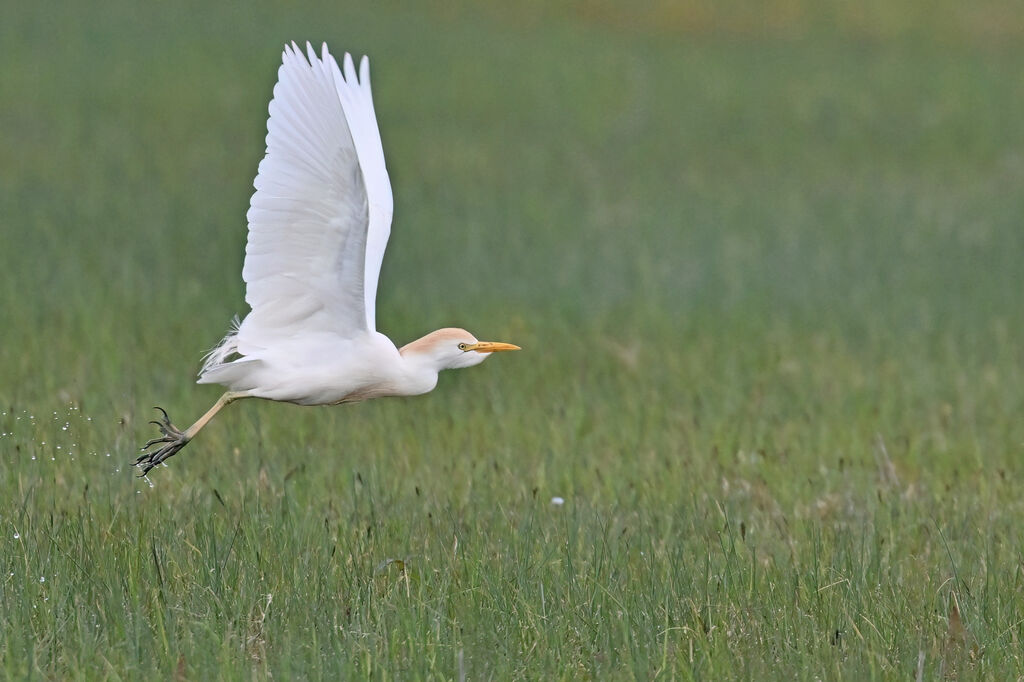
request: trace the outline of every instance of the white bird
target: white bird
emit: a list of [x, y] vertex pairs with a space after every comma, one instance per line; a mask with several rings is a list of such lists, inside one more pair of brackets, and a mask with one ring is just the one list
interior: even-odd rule
[[520, 349], [513, 344], [479, 341], [464, 329], [439, 329], [398, 349], [375, 325], [375, 300], [379, 273], [390, 232], [393, 199], [372, 99], [367, 56], [362, 58], [358, 75], [350, 55], [345, 53], [342, 70], [324, 44], [320, 58], [307, 42], [307, 58], [294, 42], [285, 48], [269, 111], [266, 155], [259, 165], [248, 213], [248, 239], [243, 270], [249, 312], [206, 357], [197, 382], [222, 384], [229, 389], [197, 422], [183, 431], [174, 426], [162, 407], [163, 420], [153, 422], [163, 435], [148, 442], [136, 462], [144, 474], [182, 449], [223, 407], [238, 399], [254, 397], [306, 405], [338, 404], [386, 396], [409, 396], [427, 393], [435, 388], [440, 370], [476, 366], [494, 352]]

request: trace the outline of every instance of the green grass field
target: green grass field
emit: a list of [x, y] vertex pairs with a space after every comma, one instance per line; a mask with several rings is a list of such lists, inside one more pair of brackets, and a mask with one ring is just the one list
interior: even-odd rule
[[[0, 25], [0, 678], [14, 679], [529, 679], [806, 680], [1019, 679], [1024, 673], [1024, 318], [1021, 304], [1024, 246], [1024, 29], [1013, 3], [819, 3], [654, 3], [633, 14], [606, 0], [485, 7], [474, 3], [210, 7], [205, 3], [140, 5], [122, 2], [10, 4]], [[241, 275], [247, 207], [282, 45], [293, 38], [371, 54], [376, 103], [396, 197], [395, 222], [378, 298], [378, 326], [400, 344], [446, 324], [525, 347], [470, 371], [445, 373], [433, 395], [329, 409], [247, 401], [231, 406], [181, 454], [143, 480], [130, 467], [158, 403], [187, 425], [220, 394], [192, 383], [201, 357], [245, 308]]]

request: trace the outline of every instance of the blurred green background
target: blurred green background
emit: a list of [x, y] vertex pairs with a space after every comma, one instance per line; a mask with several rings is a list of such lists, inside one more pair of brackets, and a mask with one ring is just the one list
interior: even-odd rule
[[[1022, 320], [1019, 296], [1024, 248], [1024, 13], [1016, 2], [622, 2], [582, 0], [562, 3], [87, 3], [9, 4], [0, 23], [0, 496], [0, 662], [7, 677], [239, 677], [558, 678], [904, 678], [963, 673], [1000, 680], [1024, 673], [1016, 647], [1021, 631]], [[378, 326], [399, 344], [448, 324], [522, 345], [526, 351], [450, 377], [428, 398], [313, 410], [253, 402], [233, 406], [148, 486], [124, 466], [149, 434], [150, 405], [165, 405], [180, 425], [199, 415], [219, 393], [191, 383], [201, 356], [245, 309], [240, 275], [251, 181], [263, 152], [267, 109], [283, 44], [293, 39], [371, 55], [375, 101], [395, 196], [395, 220], [378, 296]]]

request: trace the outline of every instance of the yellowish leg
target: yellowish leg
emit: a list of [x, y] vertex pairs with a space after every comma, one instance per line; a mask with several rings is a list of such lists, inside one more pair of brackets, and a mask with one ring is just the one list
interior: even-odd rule
[[163, 415], [163, 419], [159, 421], [155, 420], [151, 421], [160, 429], [162, 437], [152, 439], [142, 447], [143, 451], [157, 444], [164, 444], [156, 450], [151, 452], [145, 452], [136, 460], [135, 465], [142, 466], [141, 476], [145, 476], [154, 467], [176, 454], [224, 407], [238, 399], [249, 397], [245, 392], [228, 392], [224, 393], [210, 409], [191, 426], [183, 432], [172, 424], [165, 410], [157, 408]]
[[184, 439], [186, 442], [192, 439], [222, 408], [241, 398], [247, 397], [246, 394], [238, 392], [225, 392], [209, 410], [184, 432]]

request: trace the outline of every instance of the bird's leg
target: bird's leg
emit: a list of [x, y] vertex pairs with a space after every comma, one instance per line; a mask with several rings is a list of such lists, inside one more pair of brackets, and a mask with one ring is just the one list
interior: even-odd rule
[[[163, 420], [154, 420], [150, 422], [158, 427], [161, 433], [161, 437], [153, 438], [142, 447], [143, 454], [134, 462], [134, 466], [142, 466], [141, 476], [145, 476], [154, 467], [176, 454], [224, 407], [234, 401], [247, 396], [244, 392], [229, 392], [224, 393], [212, 407], [190, 427], [183, 432], [172, 424], [166, 411], [162, 408], [156, 407], [163, 415]], [[157, 449], [149, 452], [144, 452], [157, 444], [164, 444]]]

